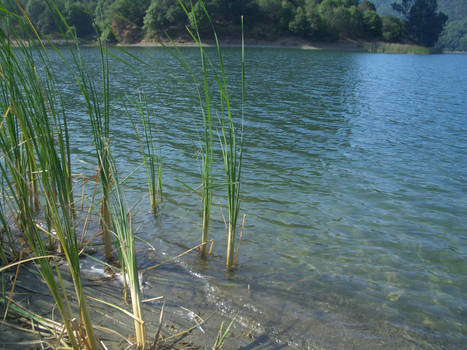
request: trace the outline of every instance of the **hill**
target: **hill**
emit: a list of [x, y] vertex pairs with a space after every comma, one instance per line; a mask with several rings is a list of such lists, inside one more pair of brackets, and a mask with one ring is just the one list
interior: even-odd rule
[[[467, 0], [438, 0], [439, 10], [445, 13], [449, 17], [449, 21], [455, 21], [460, 20], [467, 19]], [[379, 14], [390, 14], [395, 15], [394, 11], [392, 10], [391, 5], [396, 0], [372, 0], [372, 1], [376, 7]]]
[[[436, 45], [439, 49], [454, 51], [467, 51], [467, 0], [438, 0], [439, 10], [448, 15], [448, 21]], [[379, 14], [381, 15], [385, 14], [396, 15], [391, 6], [394, 0], [372, 0]]]
[[[233, 36], [237, 37], [240, 30], [240, 19], [243, 14], [246, 19], [246, 34], [248, 38], [271, 42], [285, 38], [301, 39], [316, 42], [334, 42], [342, 40], [398, 42], [432, 46], [436, 41], [446, 19], [439, 20], [438, 15], [433, 15], [427, 20], [420, 14], [424, 13], [419, 8], [417, 20], [406, 28], [405, 22], [393, 16], [381, 16], [392, 13], [391, 4], [394, 0], [205, 0], [182, 0], [191, 13], [185, 13], [177, 0], [3, 0], [7, 3], [19, 1], [38, 30], [44, 34], [56, 34], [63, 29], [50, 12], [48, 3], [52, 1], [79, 37], [91, 40], [99, 36], [103, 40], [111, 42], [135, 43], [145, 39], [165, 38], [166, 33], [175, 38], [185, 35], [187, 26], [193, 30], [195, 26], [203, 37], [211, 34], [211, 20], [221, 39], [229, 39]], [[458, 50], [460, 43], [467, 42], [464, 33], [465, 24], [455, 22], [467, 18], [467, 0], [438, 0], [441, 10], [449, 15], [452, 23], [444, 38], [442, 47], [451, 50]], [[2, 27], [2, 15], [0, 11], [0, 30]], [[204, 13], [206, 7], [210, 17]]]

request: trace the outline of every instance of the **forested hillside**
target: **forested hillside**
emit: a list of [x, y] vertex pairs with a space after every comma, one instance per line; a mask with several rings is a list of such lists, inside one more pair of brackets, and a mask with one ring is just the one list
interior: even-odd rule
[[[467, 18], [467, 0], [438, 0], [437, 2], [440, 10], [445, 13], [449, 17], [449, 21], [462, 20]], [[395, 2], [395, 0], [372, 0], [379, 14], [391, 14], [395, 15], [395, 13], [392, 9], [391, 4]]]
[[[438, 0], [439, 10], [445, 13], [448, 17], [448, 21], [436, 45], [440, 48], [447, 50], [456, 50], [467, 51], [467, 0]], [[396, 15], [391, 6], [391, 4], [396, 0], [372, 0], [379, 14]]]
[[[294, 36], [316, 41], [335, 41], [341, 39], [416, 43], [426, 46], [432, 46], [444, 24], [445, 20], [430, 8], [429, 4], [435, 0], [417, 0], [419, 16], [398, 17], [390, 15], [380, 15], [374, 3], [367, 0], [205, 0], [204, 4], [221, 38], [233, 36], [238, 37], [241, 15], [245, 18], [247, 37], [265, 40], [273, 40], [283, 37]], [[193, 1], [194, 7], [190, 8], [190, 0], [182, 0], [190, 12], [188, 18], [176, 0], [55, 0], [56, 4], [67, 20], [74, 28], [78, 36], [91, 39], [97, 35], [109, 41], [137, 42], [145, 38], [163, 37], [167, 34], [173, 37], [179, 37], [186, 34], [185, 26], [194, 27], [193, 19], [196, 15], [198, 28], [201, 35], [210, 33], [210, 22], [200, 2]], [[33, 22], [42, 33], [50, 34], [60, 31], [47, 7], [48, 0], [20, 0]], [[375, 0], [375, 4], [381, 7], [391, 1]], [[431, 22], [426, 22], [427, 12]]]

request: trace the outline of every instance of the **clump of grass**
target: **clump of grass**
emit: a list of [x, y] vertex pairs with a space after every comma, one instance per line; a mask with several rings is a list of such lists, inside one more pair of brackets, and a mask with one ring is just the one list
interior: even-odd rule
[[[198, 21], [193, 8], [193, 3], [190, 1], [190, 10], [179, 0], [179, 3], [186, 15], [191, 25], [192, 29], [187, 27], [188, 32], [198, 47], [200, 54], [202, 73], [202, 78], [200, 83], [201, 89], [198, 86], [198, 94], [202, 117], [203, 131], [203, 140], [201, 146], [201, 173], [202, 187], [201, 191], [202, 209], [202, 228], [200, 254], [202, 258], [206, 258], [207, 250], [210, 218], [211, 214], [213, 185], [213, 125], [212, 106], [208, 75], [209, 64], [207, 55], [202, 43], [199, 31]], [[176, 57], [192, 75], [196, 84], [198, 85], [198, 81], [191, 70], [190, 65], [186, 63], [178, 57]], [[209, 17], [203, 1], [198, 1], [205, 14]]]
[[364, 50], [371, 53], [379, 53], [402, 54], [420, 54], [425, 55], [433, 53], [436, 53], [436, 50], [422, 46], [406, 44], [394, 43], [375, 42], [373, 43], [365, 43], [363, 46]]
[[234, 119], [227, 87], [222, 56], [219, 44], [217, 43], [218, 54], [221, 70], [221, 79], [217, 80], [218, 85], [221, 92], [221, 101], [223, 113], [223, 119], [221, 119], [221, 130], [220, 141], [221, 145], [227, 184], [228, 214], [229, 213], [228, 223], [227, 242], [226, 267], [229, 269], [233, 267], [235, 262], [235, 244], [238, 218], [240, 207], [240, 199], [241, 177], [243, 153], [244, 117], [245, 83], [245, 58], [243, 28], [243, 17], [241, 18], [242, 38], [241, 77], [241, 98], [240, 121]]
[[234, 254], [237, 225], [240, 206], [240, 185], [243, 151], [244, 100], [245, 96], [245, 58], [243, 28], [243, 16], [241, 20], [242, 33], [241, 98], [240, 118], [234, 118], [231, 105], [221, 49], [218, 37], [203, 1], [198, 2], [212, 29], [215, 38], [218, 63], [216, 67], [209, 59], [201, 41], [196, 15], [192, 5], [190, 11], [184, 6], [183, 2], [178, 0], [189, 20], [192, 28], [187, 27], [188, 32], [199, 48], [201, 58], [202, 78], [202, 93], [200, 93], [200, 104], [202, 112], [204, 137], [202, 165], [202, 174], [203, 226], [201, 255], [204, 256], [206, 251], [208, 225], [212, 201], [213, 179], [212, 167], [213, 157], [213, 142], [212, 101], [209, 82], [208, 71], [213, 71], [214, 80], [220, 97], [218, 106], [219, 132], [219, 138], [225, 170], [227, 191], [228, 209], [227, 247], [226, 266], [229, 269], [233, 267], [235, 258]]
[[56, 52], [62, 59], [73, 75], [76, 83], [84, 100], [92, 129], [93, 142], [95, 147], [97, 159], [97, 177], [101, 185], [101, 209], [100, 220], [103, 233], [104, 249], [104, 254], [107, 261], [112, 260], [112, 246], [110, 208], [110, 197], [112, 190], [112, 184], [113, 180], [110, 168], [109, 152], [110, 144], [110, 81], [109, 58], [105, 44], [98, 39], [98, 45], [100, 56], [101, 72], [100, 83], [103, 85], [96, 87], [95, 78], [91, 76], [82, 58], [78, 39], [75, 33], [74, 28], [70, 27], [53, 0], [47, 0], [48, 5], [53, 14], [56, 24], [68, 45], [72, 59], [68, 60], [49, 42]]
[[[110, 141], [110, 86], [109, 59], [102, 42], [99, 41], [99, 47], [101, 59], [101, 72], [102, 86], [99, 93], [94, 81], [90, 76], [80, 56], [74, 55], [75, 70], [77, 74], [76, 79], [82, 95], [86, 103], [87, 111], [90, 121], [92, 129], [93, 140], [96, 152], [98, 164], [98, 177], [100, 181], [102, 197], [101, 212], [101, 225], [103, 233], [104, 249], [104, 254], [107, 261], [113, 260], [110, 209], [110, 198], [113, 181], [109, 157]], [[75, 48], [79, 49], [78, 43]]]
[[144, 349], [146, 338], [146, 331], [142, 311], [141, 284], [138, 268], [131, 219], [131, 215], [126, 208], [125, 202], [120, 184], [118, 180], [118, 173], [113, 159], [109, 157], [112, 173], [113, 171], [115, 182], [115, 203], [113, 208], [113, 212], [111, 216], [114, 233], [118, 241], [118, 252], [125, 291], [127, 287], [130, 291], [135, 331], [136, 342], [138, 349]]
[[99, 49], [101, 57], [102, 87], [101, 94], [98, 94], [94, 81], [90, 76], [83, 61], [79, 55], [79, 46], [76, 42], [77, 55], [73, 55], [76, 75], [76, 80], [87, 106], [87, 111], [90, 118], [98, 162], [98, 170], [102, 194], [102, 201], [101, 220], [104, 236], [104, 255], [107, 260], [112, 259], [112, 242], [111, 235], [115, 236], [117, 243], [117, 249], [125, 290], [130, 289], [131, 300], [135, 330], [136, 344], [139, 349], [144, 349], [145, 345], [146, 333], [142, 313], [141, 290], [130, 214], [128, 213], [123, 196], [123, 191], [119, 182], [117, 168], [111, 152], [110, 143], [110, 130], [109, 126], [110, 114], [110, 80], [108, 55], [102, 43], [99, 40]]
[[[67, 116], [61, 108], [59, 95], [46, 50], [38, 34], [19, 3], [15, 2], [19, 15], [15, 15], [15, 21], [21, 32], [20, 36], [17, 28], [7, 27], [8, 33], [0, 36], [0, 71], [3, 75], [0, 83], [3, 92], [0, 102], [2, 110], [10, 108], [11, 112], [6, 117], [6, 122], [0, 131], [0, 148], [3, 158], [0, 164], [0, 170], [11, 198], [10, 206], [19, 216], [19, 222], [30, 249], [36, 257], [47, 256], [48, 250], [44, 243], [43, 234], [49, 237], [49, 241], [57, 242], [66, 260], [78, 303], [80, 316], [76, 318], [71, 308], [56, 260], [47, 258], [38, 259], [39, 269], [56, 303], [63, 320], [71, 346], [75, 349], [79, 349], [84, 341], [91, 350], [99, 348], [85, 300], [80, 274], [79, 253], [80, 249], [76, 238], [69, 142], [67, 124]], [[35, 200], [31, 200], [31, 190], [40, 189], [49, 229], [42, 228], [35, 223], [34, 213]], [[41, 45], [37, 51], [32, 49], [31, 40], [35, 37]], [[14, 38], [16, 47], [14, 47], [10, 37]]]
[[235, 320], [235, 318], [234, 317], [224, 330], [224, 322], [221, 322], [216, 339], [216, 340], [212, 348], [212, 350], [218, 350], [222, 349], [222, 348], [225, 343], [225, 341], [228, 336], [230, 332], [230, 330]]

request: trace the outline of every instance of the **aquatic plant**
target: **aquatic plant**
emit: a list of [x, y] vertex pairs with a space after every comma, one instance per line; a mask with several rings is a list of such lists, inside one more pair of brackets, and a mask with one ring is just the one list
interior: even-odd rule
[[[95, 334], [81, 280], [80, 257], [82, 250], [78, 238], [71, 166], [71, 156], [67, 114], [64, 109], [59, 90], [56, 85], [56, 76], [43, 40], [18, 2], [11, 0], [10, 5], [18, 9], [18, 13], [10, 12], [0, 4], [0, 11], [14, 18], [14, 25], [7, 24], [0, 29], [0, 109], [3, 116], [0, 126], [0, 173], [3, 188], [0, 223], [5, 229], [1, 232], [0, 258], [2, 265], [6, 266], [9, 258], [5, 253], [5, 242], [10, 242], [12, 253], [15, 248], [3, 202], [14, 216], [43, 278], [46, 282], [61, 315], [69, 344], [74, 349], [97, 349], [102, 348]], [[144, 350], [146, 339], [146, 331], [142, 311], [141, 284], [135, 248], [131, 214], [128, 210], [118, 172], [110, 147], [110, 88], [109, 57], [106, 47], [100, 42], [102, 85], [99, 89], [81, 56], [76, 37], [52, 0], [47, 0], [47, 5], [55, 14], [57, 25], [63, 28], [62, 34], [75, 45], [69, 48], [72, 57], [69, 61], [50, 43], [52, 51], [58, 54], [72, 73], [85, 103], [92, 130], [92, 139], [97, 154], [98, 174], [96, 181], [100, 181], [102, 197], [101, 219], [105, 245], [104, 252], [107, 259], [112, 257], [112, 235], [114, 236], [125, 288], [130, 292], [137, 347]], [[200, 96], [204, 131], [204, 154], [202, 162], [203, 192], [203, 227], [201, 255], [205, 257], [213, 186], [213, 131], [211, 101], [208, 79], [210, 65], [198, 34], [196, 34], [201, 52], [203, 75], [203, 92]], [[147, 173], [152, 208], [155, 213], [162, 194], [161, 163], [156, 154], [149, 116], [140, 99], [139, 109], [142, 117], [143, 135], [140, 139]], [[235, 144], [234, 123], [229, 113], [228, 126], [222, 125], [223, 153], [228, 155], [232, 136]], [[62, 277], [65, 273], [71, 277], [79, 315], [73, 309], [70, 294]], [[221, 91], [221, 110], [230, 112], [230, 105], [226, 91]], [[215, 347], [221, 348], [231, 325], [224, 331], [220, 330]], [[216, 78], [218, 87], [226, 88], [220, 48], [218, 43], [223, 78]], [[66, 262], [67, 270], [59, 268], [56, 245]], [[44, 215], [45, 225], [37, 219]], [[239, 176], [234, 176], [235, 184], [239, 184]], [[241, 169], [241, 152], [240, 167], [235, 163], [235, 169]], [[37, 48], [32, 45], [33, 40], [38, 44]], [[25, 311], [15, 307], [17, 313]], [[239, 186], [236, 192], [238, 198]]]
[[[69, 140], [66, 114], [61, 107], [59, 92], [55, 85], [55, 80], [44, 44], [19, 3], [9, 4], [13, 9], [15, 5], [19, 14], [6, 13], [15, 20], [15, 29], [11, 25], [4, 29], [9, 32], [0, 34], [0, 72], [2, 72], [1, 87], [2, 93], [0, 105], [5, 114], [5, 122], [0, 131], [0, 150], [2, 154], [0, 165], [0, 172], [11, 198], [9, 204], [16, 214], [29, 248], [36, 257], [49, 256], [38, 260], [39, 269], [55, 301], [62, 318], [71, 346], [75, 349], [81, 348], [84, 343], [91, 349], [99, 348], [87, 307], [81, 282], [79, 256], [80, 251], [76, 237]], [[78, 302], [80, 318], [76, 318], [73, 314], [56, 259], [50, 259], [43, 237], [44, 233], [50, 242], [57, 242], [67, 264]], [[31, 198], [31, 191], [40, 190], [47, 222], [46, 228], [37, 224], [34, 215], [35, 200]], [[34, 38], [39, 42], [39, 48], [34, 50], [31, 43]]]
[[212, 350], [220, 350], [223, 346], [225, 343], [225, 341], [229, 334], [232, 326], [235, 321], [236, 317], [234, 317], [224, 330], [224, 322], [221, 322], [215, 342], [212, 348]]
[[[117, 238], [117, 251], [125, 289], [130, 289], [131, 300], [135, 330], [136, 342], [138, 349], [144, 349], [146, 336], [144, 321], [142, 315], [142, 304], [141, 300], [139, 276], [130, 215], [126, 209], [123, 193], [118, 177], [118, 171], [110, 147], [110, 130], [109, 126], [110, 114], [110, 89], [109, 56], [102, 42], [98, 41], [98, 45], [101, 59], [102, 86], [100, 95], [95, 85], [80, 54], [76, 37], [72, 37], [76, 44], [76, 53], [72, 51], [74, 73], [81, 93], [85, 101], [92, 128], [93, 136], [98, 162], [98, 172], [101, 185], [102, 199], [101, 221], [104, 235], [104, 255], [107, 260], [112, 259], [112, 245], [111, 234]], [[65, 21], [63, 25], [68, 26]]]
[[379, 53], [402, 54], [416, 54], [425, 55], [435, 53], [440, 53], [435, 49], [429, 48], [421, 46], [415, 45], [395, 43], [375, 42], [370, 43], [364, 43], [362, 46], [363, 50], [372, 53]]
[[94, 79], [91, 78], [86, 66], [80, 55], [79, 46], [75, 36], [76, 51], [72, 51], [74, 64], [73, 68], [78, 86], [85, 101], [90, 122], [92, 129], [93, 141], [96, 151], [98, 167], [97, 173], [101, 186], [101, 225], [103, 233], [104, 249], [105, 258], [109, 261], [112, 259], [112, 241], [111, 230], [110, 205], [110, 196], [112, 189], [112, 184], [113, 180], [110, 168], [110, 129], [109, 125], [110, 117], [110, 87], [109, 58], [105, 51], [104, 44], [98, 39], [98, 45], [100, 54], [101, 70], [101, 81], [102, 85], [100, 89], [96, 87]]
[[229, 215], [228, 222], [227, 243], [226, 266], [229, 269], [234, 266], [235, 252], [235, 243], [238, 217], [240, 208], [240, 196], [242, 161], [243, 157], [244, 113], [245, 89], [245, 56], [243, 26], [243, 17], [241, 19], [242, 37], [241, 76], [241, 96], [240, 121], [234, 119], [227, 87], [221, 50], [216, 37], [218, 55], [221, 71], [221, 78], [217, 82], [221, 95], [222, 112], [220, 141], [224, 163], [227, 186], [228, 211]]
[[135, 331], [136, 342], [138, 349], [144, 349], [146, 337], [146, 333], [142, 310], [141, 286], [140, 275], [138, 269], [131, 218], [131, 213], [127, 211], [120, 182], [119, 184], [118, 173], [113, 158], [109, 154], [109, 159], [115, 182], [115, 200], [111, 216], [114, 233], [118, 241], [118, 253], [125, 291], [128, 287], [130, 291], [131, 301]]
[[241, 116], [236, 121], [232, 114], [231, 101], [229, 95], [221, 47], [211, 19], [203, 1], [198, 1], [197, 6], [202, 9], [203, 16], [208, 22], [212, 30], [216, 42], [217, 66], [207, 56], [200, 36], [197, 15], [192, 2], [190, 10], [179, 0], [180, 4], [189, 20], [190, 24], [187, 28], [189, 34], [196, 44], [200, 52], [201, 59], [202, 77], [201, 81], [202, 91], [199, 95], [203, 121], [204, 140], [201, 172], [202, 174], [203, 225], [201, 255], [205, 255], [207, 240], [210, 211], [212, 202], [213, 178], [213, 123], [212, 119], [213, 111], [208, 72], [212, 71], [215, 85], [220, 96], [218, 103], [219, 137], [225, 169], [229, 218], [228, 216], [226, 268], [234, 267], [234, 258], [235, 241], [238, 217], [240, 206], [240, 184], [243, 150], [244, 101], [245, 97], [245, 59], [243, 25], [243, 17], [241, 18], [242, 38], [241, 79]]
[[140, 93], [138, 100], [132, 102], [140, 112], [143, 135], [142, 137], [137, 123], [132, 119], [136, 132], [138, 140], [140, 144], [144, 167], [146, 169], [148, 188], [150, 203], [152, 210], [155, 215], [158, 213], [159, 206], [163, 196], [162, 187], [162, 162], [161, 157], [157, 155], [154, 144], [153, 127], [147, 107]]
[[[203, 140], [201, 146], [201, 173], [202, 187], [201, 191], [202, 209], [202, 230], [200, 252], [202, 258], [206, 258], [208, 240], [209, 226], [212, 203], [213, 179], [213, 134], [211, 96], [209, 88], [208, 73], [209, 64], [207, 56], [201, 40], [197, 17], [194, 10], [192, 1], [190, 4], [190, 10], [179, 0], [179, 3], [186, 15], [190, 23], [193, 30], [187, 27], [188, 32], [198, 47], [200, 54], [202, 72], [201, 89], [198, 86], [198, 95], [202, 118], [203, 130]], [[192, 73], [195, 83], [198, 81], [191, 71], [190, 65], [184, 63], [184, 67]], [[206, 14], [208, 14], [203, 1], [199, 1], [198, 3]]]

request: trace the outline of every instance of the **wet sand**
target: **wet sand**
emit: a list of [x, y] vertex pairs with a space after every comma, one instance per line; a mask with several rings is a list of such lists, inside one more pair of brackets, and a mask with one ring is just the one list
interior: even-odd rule
[[[143, 300], [153, 300], [144, 303], [144, 315], [149, 345], [153, 343], [158, 327], [162, 306], [165, 304], [161, 332], [164, 341], [160, 341], [158, 349], [212, 349], [220, 326], [224, 322], [224, 329], [236, 317], [223, 349], [287, 349], [287, 344], [276, 344], [260, 326], [252, 325], [236, 316], [223, 313], [208, 298], [208, 285], [199, 277], [191, 274], [177, 263], [159, 267], [144, 274]], [[87, 300], [97, 335], [108, 349], [136, 349], [131, 344], [133, 329], [133, 321], [121, 312], [93, 300]], [[34, 312], [48, 318], [61, 321], [46, 285], [32, 264], [26, 264], [21, 268], [15, 287], [14, 300]], [[82, 280], [86, 295], [118, 305], [130, 311], [131, 307], [124, 304], [122, 293], [122, 285], [118, 278], [110, 278], [104, 273], [100, 264], [85, 257], [82, 261]], [[41, 349], [41, 339], [52, 345], [56, 341], [43, 333], [22, 331], [14, 327], [32, 328], [15, 317], [5, 319], [10, 325], [0, 324], [0, 349]], [[62, 269], [67, 290], [72, 291], [72, 284], [66, 273], [66, 265]], [[145, 257], [156, 263], [153, 252], [148, 251]], [[76, 312], [76, 300], [70, 291], [70, 299]], [[7, 291], [11, 290], [11, 283], [7, 283]], [[0, 302], [0, 312], [4, 313], [4, 308]]]

